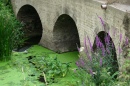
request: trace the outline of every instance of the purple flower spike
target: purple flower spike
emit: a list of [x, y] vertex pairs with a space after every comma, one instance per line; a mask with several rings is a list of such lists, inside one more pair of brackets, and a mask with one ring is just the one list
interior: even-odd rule
[[98, 16], [98, 17], [100, 20], [103, 26], [105, 25], [105, 24], [101, 17]]
[[100, 58], [100, 66], [102, 66], [102, 58]]
[[100, 45], [100, 40], [98, 36], [96, 36], [96, 45], [98, 49]]
[[85, 51], [87, 56], [90, 61], [92, 60], [92, 59], [88, 52], [87, 46], [86, 42], [87, 44], [86, 40], [87, 42], [86, 38], [86, 36], [84, 40]]
[[92, 61], [92, 59], [88, 52], [86, 54], [88, 59], [91, 61]]
[[77, 60], [76, 64], [79, 68], [80, 66], [80, 65], [78, 61]]
[[93, 76], [93, 70], [91, 69], [89, 70], [91, 75]]
[[99, 41], [99, 48], [102, 48], [103, 46], [102, 42]]
[[88, 57], [90, 61], [92, 61], [92, 57], [88, 54]]
[[114, 43], [112, 43], [112, 47], [114, 47]]
[[110, 42], [110, 37], [111, 36], [107, 35], [105, 37], [105, 42], [108, 46]]
[[110, 52], [108, 48], [106, 50], [109, 55], [110, 53]]
[[81, 57], [80, 62], [82, 66], [82, 68], [85, 64], [82, 58]]
[[102, 55], [105, 56], [105, 48], [104, 47], [100, 48], [102, 49]]
[[89, 43], [91, 51], [93, 51], [92, 44], [88, 36], [87, 36]]
[[87, 44], [86, 39], [86, 38], [85, 36], [84, 42], [85, 50], [86, 54], [88, 54], [87, 46], [86, 42]]
[[105, 23], [102, 18], [97, 15], [100, 20], [102, 25], [103, 25], [104, 31], [106, 31], [105, 28]]

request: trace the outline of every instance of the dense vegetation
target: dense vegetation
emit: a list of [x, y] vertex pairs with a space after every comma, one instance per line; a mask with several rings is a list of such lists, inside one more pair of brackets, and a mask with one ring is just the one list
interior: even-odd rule
[[[78, 82], [76, 82], [77, 86], [130, 86], [130, 69], [129, 64], [130, 66], [130, 60], [126, 60], [126, 61], [124, 64], [123, 69], [128, 71], [122, 72], [117, 70], [118, 68], [118, 66], [112, 65], [118, 62], [117, 61], [112, 59], [114, 56], [113, 51], [115, 51], [113, 47], [114, 44], [111, 41], [109, 34], [105, 33], [105, 37], [104, 38], [105, 42], [105, 46], [97, 34], [96, 39], [96, 50], [93, 50], [92, 44], [91, 43], [88, 37], [84, 39], [84, 51], [86, 52], [83, 52], [80, 59], [76, 63], [76, 64], [78, 67], [75, 71], [74, 69], [75, 75], [75, 76], [79, 78], [81, 80]], [[23, 25], [18, 21], [17, 20], [14, 15], [12, 9], [10, 2], [10, 0], [1, 0], [0, 3], [0, 60], [10, 60], [11, 58], [11, 54], [13, 49], [16, 48], [23, 43], [24, 39], [23, 36], [24, 34], [21, 29]], [[58, 82], [56, 79], [58, 77], [65, 77], [69, 71], [70, 63], [62, 63], [55, 58], [53, 58], [45, 54], [46, 55], [36, 56], [28, 56], [28, 61], [25, 62], [30, 64], [27, 66], [24, 61], [20, 63], [19, 58], [18, 61], [12, 60], [13, 65], [17, 65], [18, 67], [22, 69], [23, 75], [26, 66], [29, 68], [30, 68], [31, 65], [33, 69], [32, 70], [30, 69], [26, 69], [27, 71], [31, 71], [32, 74], [29, 76], [35, 76], [36, 73], [36, 77], [39, 76], [39, 81], [41, 81], [41, 79], [44, 79], [43, 83], [50, 84]], [[91, 55], [88, 49], [87, 43], [90, 45]], [[102, 19], [100, 18], [101, 21], [104, 27], [104, 23]], [[81, 52], [80, 48], [79, 50], [78, 48], [79, 52]], [[25, 79], [24, 79], [24, 82], [27, 80]], [[25, 83], [23, 83], [23, 84], [27, 84]]]
[[9, 0], [7, 0], [7, 3], [6, 0], [2, 0], [4, 1], [0, 1], [0, 60], [7, 60], [11, 59], [11, 54], [13, 49], [18, 47], [23, 41], [23, 32], [21, 31], [22, 25], [21, 23], [16, 20], [16, 18], [13, 13], [12, 8], [10, 4]]
[[[102, 18], [99, 17], [103, 26], [104, 30], [104, 35], [101, 36], [105, 38], [101, 39], [98, 34], [95, 39], [96, 48], [95, 50], [88, 36], [85, 38], [84, 43], [84, 50], [83, 52], [82, 49], [83, 48], [78, 48], [78, 49], [80, 53], [82, 50], [82, 55], [81, 53], [80, 58], [76, 63], [79, 69], [75, 70], [76, 76], [80, 78], [80, 82], [77, 84], [80, 86], [130, 86], [130, 70], [129, 66], [130, 64], [130, 60], [126, 60], [126, 62], [124, 62], [124, 65], [122, 69], [126, 70], [124, 71], [119, 71], [118, 69], [120, 65], [119, 64], [115, 58], [116, 58], [116, 54], [112, 53], [115, 51], [114, 42], [113, 44], [111, 37], [110, 39], [109, 33], [106, 33], [105, 30], [105, 24], [102, 19]], [[122, 34], [120, 34], [120, 41], [122, 41]], [[125, 44], [127, 47], [128, 43], [127, 38]], [[122, 52], [120, 46], [119, 47], [119, 53]], [[120, 58], [123, 58], [123, 56], [120, 56]], [[88, 48], [87, 44], [90, 45]], [[91, 50], [90, 52], [88, 51], [89, 49]]]

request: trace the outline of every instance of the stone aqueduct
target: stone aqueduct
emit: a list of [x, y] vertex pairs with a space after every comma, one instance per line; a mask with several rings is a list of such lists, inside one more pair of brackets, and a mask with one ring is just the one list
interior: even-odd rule
[[[34, 16], [30, 16], [33, 13], [39, 15], [39, 20], [37, 24], [41, 23], [41, 30], [38, 31], [40, 31], [42, 36], [40, 41], [39, 44], [43, 45], [43, 46], [55, 51], [59, 51], [63, 52], [68, 51], [74, 49], [76, 49], [76, 43], [80, 45], [81, 47], [84, 46], [84, 41], [85, 35], [89, 37], [91, 42], [94, 43], [95, 38], [96, 36], [99, 32], [103, 32], [104, 30], [101, 23], [99, 18], [97, 17], [100, 16], [105, 22], [106, 32], [109, 33], [114, 43], [118, 61], [122, 66], [123, 62], [129, 58], [128, 55], [129, 45], [126, 46], [128, 47], [124, 47], [124, 44], [127, 37], [129, 42], [130, 34], [130, 1], [128, 0], [77, 0], [11, 0], [13, 7], [13, 9], [17, 18], [22, 21], [26, 21], [28, 16], [25, 15], [29, 15], [30, 18], [34, 18]], [[107, 4], [107, 9], [103, 9], [102, 10], [101, 5], [105, 3]], [[119, 53], [119, 47], [121, 47], [122, 52]], [[120, 41], [120, 37], [122, 37], [121, 43]], [[121, 58], [120, 55], [124, 55]], [[35, 10], [33, 12], [32, 8], [33, 9]]]

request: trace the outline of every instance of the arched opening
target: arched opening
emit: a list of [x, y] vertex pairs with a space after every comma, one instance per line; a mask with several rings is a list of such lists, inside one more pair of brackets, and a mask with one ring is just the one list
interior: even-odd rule
[[77, 27], [74, 21], [69, 15], [65, 14], [64, 14], [60, 16], [59, 17], [56, 22], [54, 26], [53, 35], [54, 33], [53, 37], [54, 35], [54, 41], [56, 49], [56, 51], [60, 52], [64, 52], [77, 50], [77, 48], [76, 43], [79, 47], [80, 45], [80, 44], [78, 32]]
[[103, 57], [106, 62], [103, 66], [105, 67], [109, 67], [105, 65], [109, 65], [111, 67], [110, 71], [112, 75], [113, 74], [118, 71], [119, 67], [117, 59], [117, 56], [115, 46], [112, 40], [112, 39], [109, 34], [104, 31], [100, 31], [102, 32], [99, 32], [95, 38], [94, 42], [93, 47], [94, 52], [101, 53]]
[[31, 45], [38, 44], [41, 38], [42, 34], [42, 24], [39, 16], [37, 12], [34, 7], [33, 7], [29, 5], [23, 5], [25, 6], [21, 7], [17, 15], [17, 19], [22, 22], [24, 23], [23, 32], [24, 30], [25, 36], [27, 39], [25, 42], [26, 47], [27, 45]]

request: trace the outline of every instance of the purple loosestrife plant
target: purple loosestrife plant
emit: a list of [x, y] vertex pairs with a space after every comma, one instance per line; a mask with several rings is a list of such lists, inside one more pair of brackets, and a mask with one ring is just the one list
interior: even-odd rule
[[98, 49], [100, 46], [100, 40], [98, 36], [96, 36], [96, 45]]
[[87, 44], [86, 40], [86, 36], [84, 40], [85, 52], [87, 56], [88, 54], [88, 50], [87, 46], [86, 42]]
[[96, 36], [96, 44], [97, 48], [102, 50], [102, 55], [105, 56], [105, 49], [103, 44], [100, 40], [98, 36]]
[[101, 42], [99, 37], [97, 35], [96, 38], [96, 44], [97, 48], [102, 48], [103, 46], [102, 42]]
[[97, 15], [100, 20], [101, 23], [104, 29], [104, 31], [106, 31], [105, 27], [105, 23], [101, 17]]
[[[87, 42], [86, 36], [84, 40], [85, 52], [89, 60], [92, 61], [92, 59], [88, 51]], [[89, 41], [89, 42], [91, 50], [92, 50], [92, 46], [90, 40]]]
[[93, 76], [93, 70], [91, 69], [89, 70], [91, 75]]
[[91, 51], [92, 53], [93, 51], [93, 49], [92, 44], [88, 36], [87, 36], [89, 43]]
[[109, 48], [106, 48], [107, 53], [110, 54], [110, 52]]
[[[111, 38], [109, 34], [110, 33], [105, 32], [106, 31], [105, 28], [105, 24], [101, 17], [98, 17], [100, 20], [103, 26], [105, 31], [104, 31], [104, 35], [101, 35], [104, 37], [100, 37], [100, 35], [97, 35], [95, 39], [95, 41], [96, 49], [94, 49], [91, 42], [89, 37], [87, 35], [84, 40], [84, 46], [85, 50], [84, 52], [86, 56], [89, 59], [85, 59], [87, 58], [81, 56], [81, 58], [76, 63], [77, 67], [78, 66], [80, 72], [81, 68], [83, 72], [84, 70], [84, 73], [87, 73], [91, 75], [93, 81], [96, 85], [97, 86], [112, 86], [108, 83], [110, 83], [113, 78], [114, 77], [110, 75], [113, 75], [117, 70], [118, 64], [116, 64], [117, 62], [115, 59], [116, 54], [113, 52], [117, 51], [115, 49], [114, 43], [113, 43]], [[104, 82], [109, 84], [108, 85], [101, 85], [102, 82], [103, 84], [105, 79], [106, 81]], [[127, 46], [128, 42], [128, 38], [127, 37], [125, 43]], [[120, 34], [120, 41], [122, 41], [122, 34]], [[91, 52], [87, 52], [89, 51], [88, 44], [90, 47]], [[122, 52], [121, 48], [119, 46], [119, 52]], [[79, 52], [79, 47], [78, 50]], [[84, 80], [83, 78], [82, 80]], [[102, 75], [103, 74], [105, 75]]]
[[103, 25], [104, 28], [105, 24], [101, 17], [97, 15], [100, 20], [102, 25]]
[[85, 64], [84, 60], [81, 58], [80, 61], [81, 65], [84, 66]]
[[79, 68], [80, 66], [80, 65], [78, 61], [77, 60], [76, 64]]
[[106, 51], [104, 47], [104, 46], [100, 49], [102, 50], [102, 55], [105, 56], [106, 52], [105, 54]]
[[84, 58], [80, 58], [76, 63], [77, 66], [83, 68], [84, 68], [85, 64], [85, 63], [83, 59]]
[[109, 34], [106, 34], [105, 39], [106, 46], [109, 45], [110, 41], [110, 37]]

